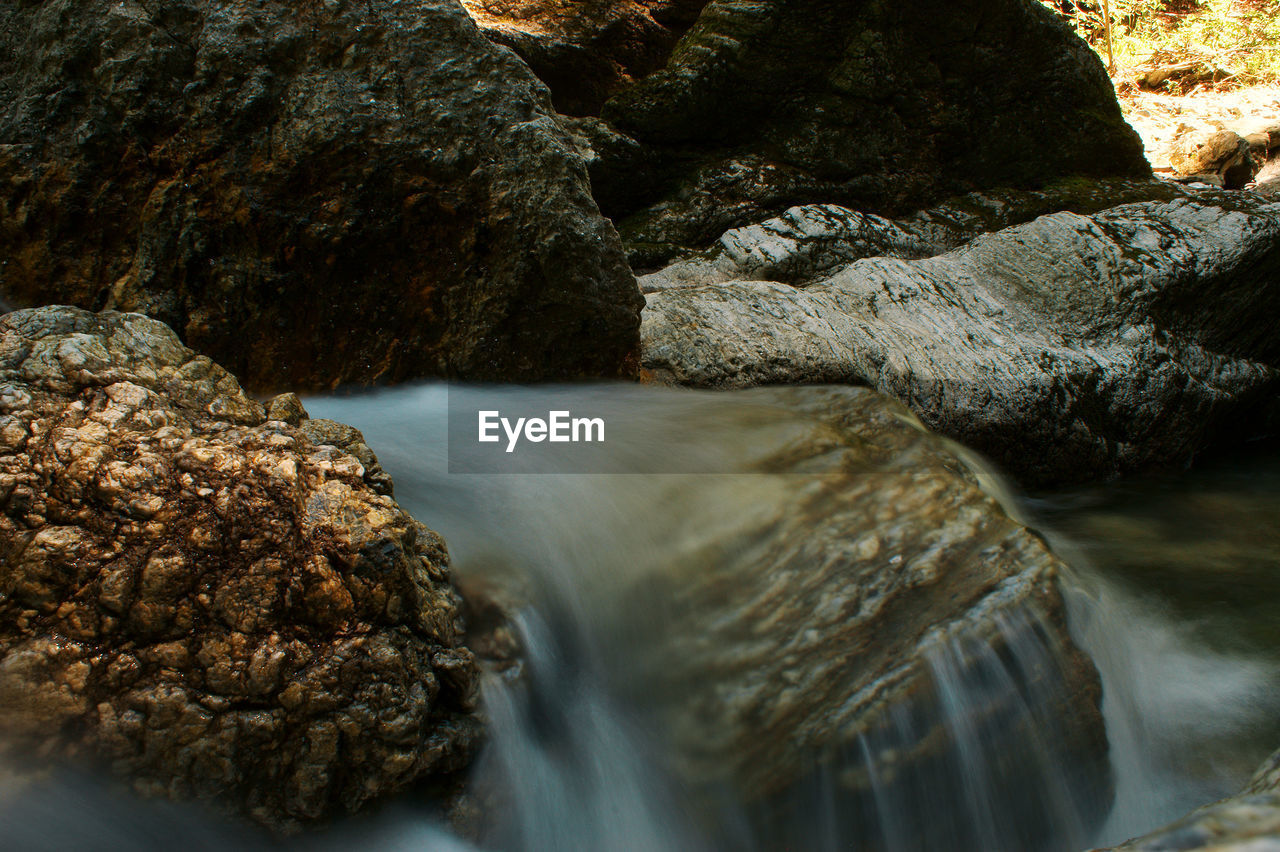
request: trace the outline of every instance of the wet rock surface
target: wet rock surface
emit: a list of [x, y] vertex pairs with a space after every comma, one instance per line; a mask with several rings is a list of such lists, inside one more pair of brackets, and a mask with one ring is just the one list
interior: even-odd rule
[[633, 369], [640, 300], [615, 232], [592, 200], [584, 162], [557, 123], [545, 88], [516, 56], [486, 40], [456, 0], [282, 2], [60, 0], [46, 3], [9, 3], [0, 10], [0, 269], [0, 296], [20, 307], [55, 302], [140, 311], [172, 325], [186, 344], [218, 360], [253, 389], [329, 387], [341, 382], [386, 382], [427, 375], [509, 380], [619, 375]]
[[[737, 397], [808, 414], [807, 426], [760, 450], [759, 471], [783, 475], [764, 483], [742, 475], [736, 488], [777, 488], [751, 504], [753, 510], [709, 524], [631, 596], [618, 622], [655, 610], [643, 602], [651, 594], [666, 616], [661, 641], [627, 651], [649, 661], [640, 681], [649, 685], [641, 703], [668, 695], [669, 732], [681, 756], [680, 773], [701, 789], [728, 787], [744, 798], [763, 838], [812, 849], [833, 826], [864, 848], [881, 848], [876, 808], [901, 795], [901, 816], [915, 836], [986, 849], [1014, 838], [984, 836], [961, 814], [909, 810], [990, 783], [1004, 792], [1027, 791], [1007, 812], [1022, 814], [1028, 839], [1053, 824], [1036, 795], [1047, 781], [1033, 761], [1046, 758], [1060, 774], [1062, 802], [1095, 805], [1109, 796], [1106, 738], [1098, 708], [1101, 689], [1093, 666], [1067, 636], [1056, 578], [1060, 565], [1041, 540], [1008, 515], [980, 483], [983, 469], [970, 467], [953, 444], [926, 432], [902, 405], [866, 388], [756, 388]], [[1008, 757], [984, 779], [959, 769], [961, 751], [978, 749], [986, 737]], [[832, 825], [817, 826], [800, 802], [813, 801], [821, 783], [842, 803]], [[955, 727], [958, 701], [972, 701], [964, 732]], [[1046, 754], [1036, 725], [1049, 742]]]
[[904, 213], [958, 193], [990, 187], [1035, 187], [1064, 176], [1149, 177], [1139, 137], [1126, 125], [1100, 60], [1049, 10], [1025, 0], [987, 0], [975, 6], [923, 0], [892, 4], [713, 0], [677, 45], [665, 67], [615, 95], [601, 110], [603, 120], [634, 143], [601, 147], [591, 170], [596, 196], [633, 251], [659, 259], [708, 244], [721, 232], [808, 202], [836, 203], [887, 215]]
[[141, 315], [53, 307], [15, 312], [0, 318], [0, 493], [0, 742], [4, 755], [30, 764], [106, 766], [146, 794], [209, 800], [278, 829], [341, 814], [423, 778], [443, 782], [466, 765], [478, 741], [474, 659], [460, 644], [459, 599], [449, 583], [447, 554], [440, 538], [398, 509], [357, 431], [324, 421], [271, 420], [223, 368], [183, 347], [170, 329]]
[[[739, 387], [760, 384], [836, 381], [871, 385], [906, 402], [929, 427], [990, 455], [1030, 485], [1077, 481], [1146, 466], [1184, 462], [1210, 442], [1264, 434], [1275, 426], [1280, 350], [1267, 322], [1280, 300], [1280, 208], [1243, 193], [1200, 193], [1168, 201], [1125, 205], [1087, 217], [1062, 212], [980, 237], [954, 251], [921, 259], [870, 257], [831, 268], [804, 259], [796, 224], [738, 232], [736, 255], [756, 261], [704, 260], [719, 265], [702, 285], [696, 267], [661, 273], [648, 299], [643, 328], [643, 363], [659, 377], [694, 386]], [[780, 276], [784, 281], [723, 280], [725, 272], [749, 268], [767, 254], [769, 271], [809, 263], [814, 277]], [[860, 214], [836, 213], [833, 219], [870, 227]]]

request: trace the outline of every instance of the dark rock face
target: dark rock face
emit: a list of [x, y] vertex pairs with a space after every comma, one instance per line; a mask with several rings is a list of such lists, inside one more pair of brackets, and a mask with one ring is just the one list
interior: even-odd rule
[[474, 657], [459, 642], [458, 598], [448, 581], [447, 554], [439, 537], [404, 514], [385, 492], [374, 458], [362, 465], [359, 432], [324, 421], [271, 421], [225, 370], [182, 346], [168, 327], [139, 315], [55, 307], [14, 312], [0, 319], [0, 503], [0, 745], [8, 756], [107, 765], [145, 793], [209, 799], [278, 828], [348, 811], [421, 778], [442, 780], [466, 766], [480, 735], [473, 711], [475, 676]]
[[795, 204], [818, 201], [895, 214], [974, 188], [1037, 185], [1062, 175], [1149, 177], [1140, 141], [1124, 121], [1101, 62], [1052, 12], [1029, 0], [987, 0], [973, 5], [929, 0], [835, 2], [714, 0], [676, 47], [666, 67], [616, 95], [602, 108], [603, 119], [639, 144], [634, 150], [615, 145], [600, 151], [592, 181], [605, 212], [619, 222], [625, 241], [652, 252], [704, 247], [726, 228], [767, 217]]
[[[1027, 484], [1043, 485], [1083, 480], [1148, 466], [1183, 463], [1211, 443], [1269, 434], [1280, 420], [1280, 348], [1270, 322], [1280, 304], [1280, 208], [1243, 193], [1220, 192], [1122, 206], [1087, 217], [1063, 212], [983, 236], [952, 252], [920, 258], [930, 220], [896, 223], [838, 208], [802, 207], [777, 220], [726, 235], [719, 250], [643, 279], [650, 294], [643, 325], [643, 364], [662, 377], [693, 386], [738, 387], [760, 384], [843, 382], [872, 385], [908, 404], [927, 425], [993, 457]], [[832, 253], [832, 243], [853, 254]]]
[[626, 85], [662, 67], [680, 35], [693, 23], [706, 0], [590, 0], [568, 4], [536, 0], [464, 0], [464, 4], [489, 39], [514, 49], [549, 87], [556, 110], [570, 116], [596, 115], [608, 97]]
[[640, 301], [616, 236], [591, 199], [585, 165], [553, 118], [545, 89], [516, 56], [487, 42], [456, 0], [289, 2], [57, 0], [6, 4], [0, 10], [0, 267], [0, 294], [21, 306], [53, 302], [141, 311], [169, 323], [189, 345], [219, 360], [251, 387], [315, 387], [433, 375], [506, 380], [618, 375], [633, 367]]

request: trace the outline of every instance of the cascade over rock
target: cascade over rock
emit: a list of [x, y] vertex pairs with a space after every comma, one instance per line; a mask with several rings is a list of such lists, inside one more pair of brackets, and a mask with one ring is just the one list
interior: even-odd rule
[[[804, 415], [806, 426], [785, 432], [786, 440], [757, 448], [759, 473], [775, 475], [778, 492], [742, 513], [715, 519], [637, 585], [617, 619], [640, 618], [659, 607], [665, 614], [662, 639], [626, 650], [644, 663], [642, 703], [669, 699], [667, 712], [685, 778], [701, 789], [731, 788], [747, 802], [762, 836], [812, 849], [814, 826], [787, 814], [818, 783], [833, 783], [840, 802], [862, 802], [868, 813], [843, 804], [839, 836], [878, 845], [874, 800], [901, 795], [913, 805], [959, 795], [964, 786], [1025, 791], [1016, 807], [1031, 837], [1051, 824], [1042, 791], [1057, 788], [1060, 805], [1086, 810], [1111, 794], [1097, 672], [1068, 636], [1056, 578], [1061, 564], [1040, 538], [1012, 518], [983, 486], [986, 471], [950, 442], [929, 433], [898, 403], [869, 389], [847, 387], [758, 388], [736, 396]], [[986, 836], [963, 815], [934, 813], [911, 824], [920, 837], [972, 838], [971, 848], [994, 848], [1012, 838]], [[1009, 757], [985, 778], [965, 777], [955, 766], [986, 741], [998, 741]], [[956, 702], [966, 697], [974, 718], [957, 725]], [[911, 784], [936, 794], [909, 795]]]
[[1277, 847], [1277, 839], [1280, 835], [1280, 752], [1276, 752], [1265, 761], [1248, 784], [1239, 794], [1205, 806], [1166, 826], [1107, 850], [1096, 850], [1092, 852], [1165, 852], [1169, 850], [1215, 852], [1266, 852]]

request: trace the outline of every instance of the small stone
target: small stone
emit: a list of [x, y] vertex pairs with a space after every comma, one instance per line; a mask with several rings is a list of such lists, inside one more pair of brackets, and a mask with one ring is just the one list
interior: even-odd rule
[[299, 425], [303, 420], [308, 419], [308, 415], [297, 394], [291, 392], [277, 395], [268, 402], [266, 408], [266, 415], [269, 420], [281, 421], [295, 426]]
[[1243, 137], [1249, 146], [1252, 153], [1258, 155], [1265, 157], [1272, 147], [1271, 134], [1264, 131], [1247, 134]]
[[1170, 162], [1177, 174], [1183, 176], [1209, 174], [1221, 176], [1222, 186], [1228, 189], [1241, 189], [1252, 179], [1255, 169], [1248, 142], [1233, 131], [1222, 130], [1214, 132], [1194, 132], [1181, 135], [1175, 139], [1170, 152]]

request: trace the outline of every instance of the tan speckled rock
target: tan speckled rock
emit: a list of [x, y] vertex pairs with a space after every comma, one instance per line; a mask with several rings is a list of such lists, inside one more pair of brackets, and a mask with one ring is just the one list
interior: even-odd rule
[[449, 584], [444, 542], [397, 507], [358, 432], [339, 435], [368, 454], [368, 463], [323, 436], [341, 429], [271, 420], [224, 369], [185, 348], [165, 325], [138, 315], [54, 307], [14, 312], [0, 319], [0, 549], [0, 739], [7, 754], [108, 766], [148, 794], [209, 799], [278, 828], [343, 812], [425, 776], [441, 777], [465, 767], [476, 740], [473, 658], [459, 643], [458, 597]]
[[1180, 175], [1216, 175], [1222, 179], [1224, 188], [1241, 189], [1252, 179], [1255, 169], [1250, 153], [1250, 144], [1237, 133], [1226, 129], [1214, 132], [1195, 132], [1184, 134], [1176, 139], [1170, 149], [1170, 160], [1175, 172]]

